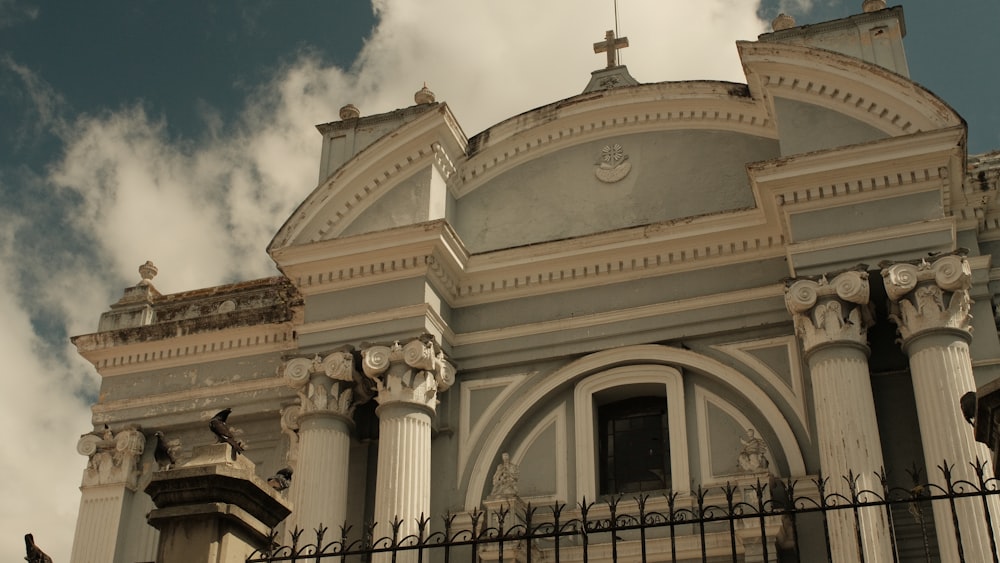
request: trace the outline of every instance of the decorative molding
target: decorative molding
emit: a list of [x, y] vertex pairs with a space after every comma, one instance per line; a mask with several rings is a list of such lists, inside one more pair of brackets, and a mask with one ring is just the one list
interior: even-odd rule
[[[929, 331], [952, 330], [960, 332], [971, 338], [971, 298], [968, 293], [972, 283], [972, 268], [964, 256], [953, 254], [936, 259], [932, 264], [924, 259], [916, 263], [900, 263], [884, 266], [882, 272], [886, 289], [891, 305], [890, 318], [897, 326], [904, 345], [914, 337]], [[945, 305], [946, 292], [948, 301]]]
[[432, 336], [426, 334], [402, 344], [398, 341], [385, 345], [374, 344], [362, 345], [361, 351], [363, 372], [375, 385], [377, 392], [376, 399], [381, 407], [394, 403], [404, 403], [411, 404], [424, 408], [433, 413], [437, 404], [437, 393], [445, 391], [453, 385], [455, 380], [455, 368], [447, 360]]
[[493, 462], [507, 437], [528, 412], [557, 389], [582, 377], [624, 364], [674, 366], [695, 371], [736, 390], [760, 411], [763, 418], [769, 421], [788, 462], [790, 476], [806, 476], [804, 459], [793, 431], [778, 407], [754, 382], [736, 370], [718, 361], [691, 351], [657, 345], [639, 345], [612, 349], [591, 354], [575, 361], [542, 378], [514, 402], [509, 400], [504, 403], [504, 409], [482, 441], [482, 446], [471, 460], [464, 508], [471, 510], [478, 506]]
[[[558, 502], [568, 502], [568, 460], [569, 456], [567, 434], [567, 410], [566, 403], [561, 403], [544, 417], [527, 435], [515, 451], [512, 460], [520, 466], [524, 466], [528, 452], [535, 441], [541, 434], [549, 428], [554, 428], [556, 445], [551, 466], [555, 478], [556, 490], [550, 495], [538, 495], [522, 497], [534, 504]], [[537, 463], [542, 460], [532, 459], [529, 463]]]
[[[807, 398], [804, 392], [804, 375], [796, 337], [791, 335], [767, 339], [717, 345], [711, 347], [730, 356], [751, 368], [773, 387], [778, 392], [795, 414], [799, 422], [806, 431], [808, 437], [811, 438], [807, 413]], [[788, 355], [790, 373], [787, 381], [752, 353], [753, 350], [783, 347]]]
[[295, 390], [299, 400], [299, 417], [313, 413], [327, 413], [339, 416], [349, 425], [353, 425], [352, 417], [356, 404], [371, 398], [364, 386], [359, 374], [354, 370], [354, 357], [350, 349], [334, 352], [322, 358], [318, 354], [310, 358], [300, 357], [287, 360], [282, 371], [285, 383]]
[[524, 162], [596, 139], [655, 131], [703, 129], [730, 131], [772, 139], [778, 138], [773, 121], [761, 104], [751, 99], [743, 85], [722, 82], [688, 81], [639, 85], [631, 88], [606, 90], [597, 94], [587, 93], [536, 109], [496, 125], [470, 141], [470, 157], [458, 166], [457, 176], [448, 185], [456, 199], [463, 197], [499, 174]]
[[874, 323], [869, 300], [868, 272], [864, 271], [847, 271], [837, 275], [830, 281], [824, 276], [818, 280], [804, 279], [797, 280], [788, 287], [785, 296], [786, 308], [792, 314], [797, 336], [802, 340], [804, 349], [807, 355], [819, 347], [835, 343], [842, 344], [847, 343], [867, 348], [867, 329]]
[[[521, 383], [534, 374], [521, 374], [494, 378], [474, 380], [462, 380], [459, 385], [459, 399], [460, 403], [459, 412], [459, 434], [457, 463], [459, 476], [463, 474], [473, 445], [480, 443], [480, 437], [497, 412], [501, 404], [509, 398], [511, 394], [515, 392]], [[478, 418], [473, 423], [470, 408], [472, 394], [476, 391], [499, 387], [504, 388], [493, 401], [478, 414]], [[515, 456], [516, 461], [520, 459]]]
[[576, 499], [594, 500], [598, 498], [597, 464], [598, 458], [596, 440], [597, 431], [595, 427], [596, 415], [594, 404], [594, 395], [602, 390], [635, 385], [653, 384], [663, 386], [663, 397], [667, 404], [667, 409], [671, 472], [671, 490], [687, 490], [690, 485], [687, 436], [687, 418], [685, 413], [684, 386], [681, 372], [674, 367], [652, 364], [639, 364], [609, 369], [589, 376], [578, 383], [574, 389], [575, 446], [576, 474]]
[[258, 395], [263, 392], [277, 390], [286, 390], [287, 386], [282, 379], [275, 377], [265, 377], [257, 379], [240, 381], [230, 381], [223, 385], [188, 387], [181, 391], [156, 394], [150, 394], [96, 403], [91, 407], [95, 423], [111, 422], [112, 415], [117, 412], [135, 409], [147, 413], [143, 416], [159, 416], [151, 411], [150, 407], [160, 407], [170, 412], [181, 412], [189, 410], [200, 410], [200, 405], [207, 403], [212, 399], [228, 399], [231, 404], [234, 398], [243, 395]]
[[832, 51], [785, 43], [738, 41], [737, 46], [750, 90], [756, 99], [764, 99], [770, 107], [775, 96], [798, 100], [830, 109], [857, 119], [894, 136], [962, 125], [962, 120], [946, 103], [915, 82], [877, 65]]
[[212, 361], [216, 361], [289, 350], [295, 347], [293, 323], [280, 323], [236, 328], [181, 336], [159, 340], [153, 340], [132, 344], [110, 344], [106, 348], [100, 345], [78, 351], [93, 364], [102, 377], [108, 377], [156, 369], [162, 369]]
[[115, 434], [106, 424], [102, 433], [97, 431], [82, 435], [78, 442], [77, 449], [78, 453], [88, 457], [88, 463], [83, 474], [82, 487], [90, 487], [102, 485], [122, 485], [132, 490], [136, 490], [141, 469], [139, 462], [144, 450], [146, 439], [138, 424], [130, 424]]
[[[712, 404], [734, 420], [741, 428], [754, 430], [759, 436], [759, 431], [750, 421], [736, 406], [713, 393], [699, 386], [695, 386], [694, 391], [695, 400], [700, 470], [700, 480], [702, 484], [717, 482], [722, 479], [741, 474], [737, 472], [729, 474], [716, 474], [712, 472], [711, 463], [712, 436], [708, 418], [708, 405]], [[774, 466], [773, 457], [770, 451], [766, 457], [772, 467]], [[733, 457], [735, 468], [737, 461], [736, 451]]]

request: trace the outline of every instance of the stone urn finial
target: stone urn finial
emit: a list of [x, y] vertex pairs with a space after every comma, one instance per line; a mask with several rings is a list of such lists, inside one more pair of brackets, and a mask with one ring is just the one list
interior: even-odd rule
[[358, 108], [354, 105], [350, 103], [340, 108], [339, 113], [341, 120], [355, 119], [360, 117], [360, 112]]
[[138, 271], [141, 277], [140, 285], [151, 285], [151, 280], [157, 275], [158, 271], [157, 267], [152, 262], [147, 260], [145, 263], [139, 266]]
[[797, 26], [796, 25], [795, 19], [791, 16], [784, 13], [780, 13], [777, 17], [772, 20], [772, 31], [779, 31]]
[[427, 88], [426, 81], [423, 86], [420, 90], [415, 93], [414, 98], [416, 104], [420, 105], [434, 103], [436, 99], [434, 93]]
[[885, 0], [864, 0], [862, 4], [862, 9], [864, 13], [867, 13], [881, 10], [886, 9], [887, 5]]

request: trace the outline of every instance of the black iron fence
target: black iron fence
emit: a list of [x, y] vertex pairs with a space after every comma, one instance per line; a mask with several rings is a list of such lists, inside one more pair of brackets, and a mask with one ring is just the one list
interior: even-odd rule
[[[885, 474], [875, 474], [877, 486], [867, 490], [859, 487], [860, 476], [849, 474], [837, 484], [828, 479], [737, 482], [720, 487], [700, 488], [685, 495], [674, 492], [656, 495], [642, 494], [629, 498], [618, 496], [595, 502], [583, 501], [575, 505], [532, 506], [513, 498], [486, 502], [487, 508], [461, 514], [450, 514], [436, 520], [424, 517], [409, 524], [398, 519], [381, 528], [374, 524], [355, 529], [348, 526], [271, 534], [271, 548], [252, 554], [246, 563], [291, 562], [491, 562], [641, 562], [664, 561], [813, 563], [832, 560], [831, 532], [835, 526], [846, 528], [832, 534], [847, 538], [854, 557], [864, 562], [867, 538], [862, 521], [873, 516], [885, 521], [891, 550], [893, 562], [980, 562], [970, 549], [970, 541], [981, 542], [979, 553], [992, 553], [992, 562], [998, 563], [995, 508], [1000, 482], [986, 474], [983, 462], [971, 464], [975, 479], [957, 479], [952, 464], [938, 466], [943, 482], [925, 482], [916, 469], [909, 471], [908, 486], [892, 486]], [[939, 552], [938, 539], [952, 546], [951, 552]], [[968, 506], [979, 517], [970, 523]]]

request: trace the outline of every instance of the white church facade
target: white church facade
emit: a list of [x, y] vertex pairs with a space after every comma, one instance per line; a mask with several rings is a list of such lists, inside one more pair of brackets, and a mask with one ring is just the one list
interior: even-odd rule
[[[291, 486], [279, 493], [291, 510], [279, 540], [293, 530], [377, 522], [374, 537], [390, 535], [394, 516], [403, 535], [416, 533], [419, 518], [455, 514], [455, 526], [466, 525], [477, 508], [567, 505], [566, 514], [579, 516], [580, 502], [622, 497], [621, 511], [638, 509], [631, 497], [649, 495], [649, 511], [697, 504], [697, 490], [799, 480], [799, 494], [818, 496], [816, 481], [829, 476], [826, 492], [852, 497], [847, 475], [859, 490], [914, 486], [906, 469], [919, 468], [925, 481], [941, 480], [940, 464], [953, 463], [953, 479], [978, 482], [970, 462], [991, 457], [958, 407], [962, 395], [1000, 377], [1000, 341], [992, 307], [1000, 279], [991, 254], [1000, 250], [999, 155], [968, 157], [965, 121], [943, 101], [907, 77], [902, 8], [865, 0], [863, 12], [801, 28], [782, 16], [756, 41], [738, 42], [746, 84], [705, 81], [638, 83], [614, 57], [623, 40], [610, 34], [594, 48], [609, 57], [581, 94], [512, 117], [472, 137], [425, 86], [410, 107], [372, 116], [345, 105], [338, 121], [319, 125], [322, 147], [318, 185], [279, 229], [268, 249], [281, 276], [162, 296], [155, 288], [156, 266], [143, 264], [140, 281], [102, 316], [97, 331], [72, 340], [101, 376], [100, 398], [93, 408], [94, 432], [81, 437], [79, 451], [88, 458], [72, 562], [156, 561], [158, 532], [146, 519], [155, 504], [144, 490], [157, 473], [174, 471], [153, 458], [159, 430], [181, 468], [198, 457], [196, 447], [215, 442], [207, 421], [224, 408], [259, 479], [291, 467]], [[921, 561], [926, 549], [938, 561], [990, 561], [994, 498], [928, 503], [924, 515], [869, 507], [802, 518], [795, 530], [779, 518], [752, 535], [718, 529], [645, 539], [653, 561], [702, 561], [708, 547], [740, 561]], [[623, 532], [615, 548], [634, 554], [640, 540]], [[537, 560], [554, 560], [550, 543], [531, 546]], [[601, 547], [589, 559], [612, 561]]]

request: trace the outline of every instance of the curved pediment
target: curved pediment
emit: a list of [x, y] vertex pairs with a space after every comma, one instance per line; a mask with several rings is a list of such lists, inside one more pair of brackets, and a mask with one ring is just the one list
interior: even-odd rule
[[[443, 184], [454, 172], [454, 162], [466, 153], [467, 139], [445, 103], [431, 107], [417, 118], [391, 130], [356, 154], [318, 185], [285, 222], [268, 246], [268, 253], [273, 253], [287, 247], [307, 244], [337, 237], [371, 206], [398, 187], [410, 185], [415, 175], [431, 177]], [[443, 218], [443, 201], [439, 212], [434, 199], [443, 199], [443, 194], [426, 193], [423, 198], [428, 208], [404, 210], [405, 219], [396, 221], [393, 226]]]
[[768, 103], [770, 114], [774, 115], [774, 99], [780, 98], [814, 105], [867, 125], [889, 136], [898, 136], [964, 124], [961, 117], [942, 100], [912, 80], [877, 65], [829, 50], [782, 43], [741, 41], [737, 44], [752, 96]]
[[516, 115], [467, 140], [445, 104], [416, 110], [415, 117], [358, 152], [319, 185], [279, 231], [268, 250], [358, 235], [445, 218], [471, 254], [475, 254], [647, 225], [664, 224], [760, 207], [745, 170], [750, 164], [803, 153], [964, 125], [960, 117], [946, 104], [910, 79], [848, 55], [799, 45], [760, 41], [738, 43], [749, 84], [699, 81], [657, 83], [588, 92]]

